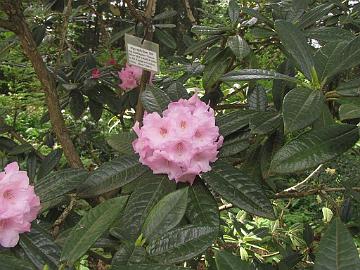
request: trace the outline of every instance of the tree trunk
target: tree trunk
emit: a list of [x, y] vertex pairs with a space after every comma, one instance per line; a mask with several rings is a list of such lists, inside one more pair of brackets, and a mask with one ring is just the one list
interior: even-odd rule
[[21, 43], [24, 52], [31, 62], [39, 80], [44, 88], [46, 103], [47, 105], [51, 123], [56, 136], [62, 147], [66, 158], [71, 167], [83, 167], [82, 163], [69, 134], [62, 116], [54, 78], [46, 66], [38, 50], [30, 30], [23, 15], [20, 2], [12, 0], [7, 0], [0, 3], [1, 9], [8, 15], [11, 26], [9, 30], [14, 31], [17, 35]]

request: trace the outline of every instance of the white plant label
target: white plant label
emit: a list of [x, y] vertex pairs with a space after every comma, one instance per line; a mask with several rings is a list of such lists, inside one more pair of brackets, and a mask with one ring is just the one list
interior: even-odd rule
[[145, 40], [144, 41], [140, 38], [136, 37], [132, 35], [126, 34], [125, 37], [125, 42], [127, 53], [127, 59], [129, 64], [157, 73], [160, 71], [159, 50], [159, 45], [155, 43]]

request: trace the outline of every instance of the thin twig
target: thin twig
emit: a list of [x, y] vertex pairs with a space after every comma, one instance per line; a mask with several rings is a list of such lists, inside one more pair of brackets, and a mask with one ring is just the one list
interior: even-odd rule
[[320, 164], [315, 170], [302, 181], [293, 186], [288, 188], [283, 191], [284, 192], [294, 191], [298, 189], [297, 188], [304, 184], [309, 180], [322, 168], [323, 164]]
[[65, 220], [72, 210], [76, 203], [76, 194], [71, 194], [70, 196], [70, 200], [69, 204], [64, 210], [54, 223], [52, 227], [53, 227], [53, 236], [55, 237], [58, 235], [60, 226]]

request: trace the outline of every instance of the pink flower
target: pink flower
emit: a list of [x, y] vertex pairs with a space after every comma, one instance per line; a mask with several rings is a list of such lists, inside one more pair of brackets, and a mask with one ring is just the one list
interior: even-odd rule
[[5, 166], [5, 172], [0, 172], [0, 245], [4, 247], [12, 247], [16, 245], [19, 239], [19, 234], [25, 232], [30, 231], [31, 222], [36, 218], [40, 209], [40, 200], [34, 191], [34, 187], [29, 185], [29, 180], [26, 171], [19, 171], [18, 163], [14, 162]]
[[107, 62], [108, 65], [117, 65], [117, 63], [115, 59], [114, 58], [110, 58]]
[[[119, 84], [119, 87], [126, 91], [129, 91], [139, 86], [140, 84], [141, 79], [143, 71], [143, 69], [138, 67], [129, 65], [130, 64], [126, 64], [125, 68], [124, 68], [119, 72], [118, 73], [119, 79], [121, 80], [121, 84]], [[151, 85], [154, 75], [152, 72], [149, 82]]]
[[169, 179], [173, 179], [177, 182], [187, 182], [192, 184], [196, 176], [203, 172], [207, 172], [211, 170], [210, 162], [213, 162], [217, 160], [218, 149], [222, 146], [223, 138], [219, 133], [219, 129], [215, 124], [215, 119], [214, 112], [210, 107], [200, 100], [196, 94], [188, 100], [180, 99], [179, 101], [170, 103], [161, 117], [158, 113], [145, 114], [142, 128], [137, 121], [133, 128], [138, 137], [133, 143], [133, 147], [136, 153], [140, 155], [140, 162], [145, 165], [151, 168], [155, 174], [168, 174]]
[[100, 78], [101, 74], [101, 71], [97, 68], [93, 68], [95, 69], [92, 69], [91, 75], [92, 79], [96, 79]]

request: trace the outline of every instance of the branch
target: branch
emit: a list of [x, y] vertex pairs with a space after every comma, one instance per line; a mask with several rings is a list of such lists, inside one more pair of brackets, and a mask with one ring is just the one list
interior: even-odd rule
[[0, 28], [1, 28], [14, 32], [16, 32], [16, 28], [14, 24], [13, 25], [10, 21], [4, 20], [0, 20]]
[[[271, 198], [276, 199], [295, 198], [299, 198], [309, 196], [327, 193], [336, 192], [343, 192], [347, 190], [346, 188], [326, 188], [318, 187], [320, 188], [311, 189], [307, 191], [299, 192], [285, 192], [283, 191], [279, 193], [277, 193]], [[226, 210], [231, 208], [235, 206], [234, 205], [230, 203], [228, 204], [224, 204], [219, 207], [219, 211]], [[360, 187], [354, 187], [350, 190], [357, 192], [360, 192]]]
[[70, 14], [71, 16], [72, 8], [72, 0], [68, 0], [67, 5], [64, 9], [63, 13], [64, 21], [61, 27], [61, 35], [60, 44], [58, 49], [58, 53], [57, 60], [55, 68], [55, 74], [59, 73], [58, 72], [58, 68], [60, 67], [61, 59], [63, 54], [64, 48], [67, 32], [68, 25]]
[[[297, 192], [284, 192], [276, 193], [274, 196], [275, 199], [284, 198], [299, 198], [313, 195], [317, 195], [322, 193], [337, 192], [342, 192], [346, 191], [346, 188], [326, 188], [318, 187], [320, 188], [313, 189], [307, 190], [309, 191]], [[352, 190], [356, 192], [360, 192], [360, 187], [353, 187]]]
[[302, 181], [291, 187], [284, 190], [283, 192], [287, 192], [294, 191], [300, 186], [307, 182], [309, 180], [322, 168], [323, 164], [320, 164], [313, 172]]
[[38, 50], [29, 27], [26, 22], [24, 15], [22, 11], [20, 2], [16, 0], [1, 0], [0, 6], [8, 16], [11, 23], [17, 27], [17, 35], [20, 41], [25, 54], [30, 60], [39, 80], [44, 88], [46, 102], [52, 127], [64, 151], [64, 154], [70, 166], [75, 168], [83, 166], [79, 156], [72, 141], [68, 130], [66, 127], [64, 119], [60, 108], [59, 99], [57, 93], [55, 80], [50, 72], [47, 68]]
[[142, 14], [135, 8], [131, 1], [132, 0], [125, 0], [123, 1], [127, 4], [127, 8], [128, 7], [131, 14], [137, 21], [142, 22], [145, 26], [146, 22], [146, 21]]
[[192, 25], [196, 24], [196, 20], [191, 9], [189, 2], [189, 0], [183, 0], [183, 4], [184, 4], [187, 16]]

